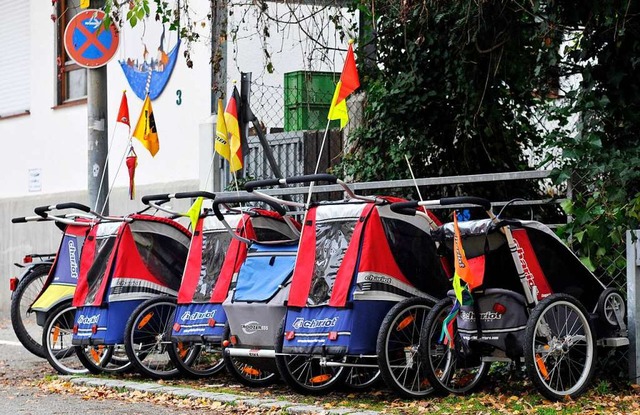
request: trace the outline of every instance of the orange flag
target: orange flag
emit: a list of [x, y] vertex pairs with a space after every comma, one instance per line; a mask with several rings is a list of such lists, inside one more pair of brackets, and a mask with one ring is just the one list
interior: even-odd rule
[[350, 41], [348, 50], [340, 80], [336, 86], [330, 109], [328, 115], [328, 120], [340, 120], [340, 127], [341, 129], [345, 127], [349, 120], [348, 111], [346, 104], [346, 98], [360, 86], [359, 77], [357, 69], [352, 45], [353, 41]]
[[130, 128], [130, 120], [129, 113], [128, 102], [126, 94], [126, 91], [123, 91], [123, 92], [116, 122], [119, 122], [125, 124]]

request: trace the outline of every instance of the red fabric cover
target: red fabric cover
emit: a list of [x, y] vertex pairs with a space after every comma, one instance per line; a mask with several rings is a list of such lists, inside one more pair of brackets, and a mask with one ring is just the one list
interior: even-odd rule
[[531, 288], [534, 284], [537, 288], [538, 292], [537, 298], [540, 300], [553, 293], [553, 292], [541, 267], [527, 234], [526, 229], [517, 229], [512, 231], [513, 236], [516, 242], [518, 250], [518, 255], [526, 276], [528, 284]]
[[315, 265], [316, 253], [316, 207], [312, 207], [307, 213], [301, 237], [289, 294], [288, 305], [295, 307], [302, 307], [306, 306], [307, 301]]
[[[233, 238], [227, 251], [221, 271], [211, 296], [210, 303], [216, 304], [220, 304], [226, 299], [233, 276], [240, 268], [246, 258], [248, 249], [247, 244], [238, 240]], [[236, 229], [236, 233], [245, 238], [252, 240], [257, 239], [252, 225], [250, 216], [245, 214], [238, 224]]]
[[[330, 298], [329, 305], [333, 307], [345, 307], [349, 289], [354, 275], [362, 238], [364, 237], [365, 245], [372, 246], [366, 243], [368, 238], [369, 228], [374, 223], [369, 223], [372, 219], [380, 225], [380, 219], [374, 204], [367, 204], [362, 211], [360, 218], [355, 226], [354, 231], [346, 251], [342, 262], [338, 270]], [[382, 239], [386, 242], [386, 238], [383, 230]], [[362, 246], [364, 254], [366, 247]]]
[[109, 286], [112, 284], [112, 279], [123, 278], [128, 278], [148, 281], [162, 285], [165, 285], [148, 270], [141, 257], [136, 246], [130, 227], [126, 225], [119, 228], [116, 242], [112, 253], [106, 268], [106, 275], [111, 275], [111, 277], [105, 277], [102, 282], [92, 305], [96, 306], [100, 306], [104, 299]]
[[178, 304], [191, 304], [200, 277], [202, 262], [202, 250], [204, 217], [200, 217], [197, 222], [190, 244], [187, 260], [179, 292], [178, 293]]
[[85, 301], [87, 296], [89, 287], [88, 286], [87, 274], [93, 264], [95, 256], [95, 250], [97, 241], [96, 237], [98, 226], [92, 226], [90, 229], [84, 243], [80, 259], [78, 280], [73, 299], [72, 304], [75, 307], [80, 307], [85, 305]]
[[142, 214], [132, 214], [127, 217], [137, 220], [141, 220], [154, 222], [158, 222], [168, 224], [177, 229], [190, 238], [192, 235], [190, 231], [178, 222], [172, 219], [164, 217]]
[[[360, 221], [357, 225], [350, 245], [338, 273], [329, 305], [336, 307], [345, 307], [347, 299], [348, 291], [355, 273], [355, 262], [357, 258], [357, 250], [361, 243], [353, 243], [362, 239], [361, 256], [357, 272], [374, 272], [387, 275], [407, 284], [412, 285], [401, 271], [392, 254], [377, 209], [372, 205], [364, 210], [362, 217], [367, 217], [366, 221]], [[356, 248], [353, 253], [349, 252], [352, 247]]]

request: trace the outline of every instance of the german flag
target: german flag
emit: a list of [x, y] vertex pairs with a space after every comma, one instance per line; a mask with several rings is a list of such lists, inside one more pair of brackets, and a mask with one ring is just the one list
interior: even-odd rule
[[238, 116], [240, 105], [240, 97], [237, 88], [234, 86], [233, 92], [227, 104], [224, 116], [230, 149], [230, 156], [229, 160], [230, 166], [230, 171], [234, 172], [243, 168], [242, 135], [239, 126], [239, 120]]

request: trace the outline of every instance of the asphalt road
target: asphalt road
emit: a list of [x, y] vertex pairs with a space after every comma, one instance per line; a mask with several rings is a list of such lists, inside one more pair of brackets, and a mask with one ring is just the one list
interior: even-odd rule
[[[82, 396], [52, 393], [33, 385], [48, 375], [54, 375], [55, 371], [51, 368], [47, 361], [36, 357], [23, 348], [14, 335], [10, 322], [4, 318], [0, 322], [0, 414], [14, 415], [67, 414], [99, 415], [106, 414], [148, 415], [182, 414], [189, 415], [203, 412], [154, 404], [150, 402], [134, 403], [114, 399], [106, 400], [85, 400]], [[216, 411], [207, 411], [209, 415]]]

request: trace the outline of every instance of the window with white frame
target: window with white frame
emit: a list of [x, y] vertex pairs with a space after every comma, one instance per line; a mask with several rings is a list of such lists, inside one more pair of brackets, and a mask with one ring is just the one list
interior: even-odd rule
[[24, 114], [28, 114], [30, 109], [30, 1], [0, 1], [0, 39], [2, 39], [2, 50], [0, 62], [0, 118]]

